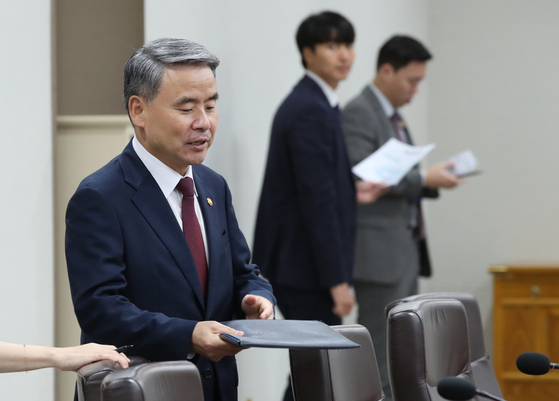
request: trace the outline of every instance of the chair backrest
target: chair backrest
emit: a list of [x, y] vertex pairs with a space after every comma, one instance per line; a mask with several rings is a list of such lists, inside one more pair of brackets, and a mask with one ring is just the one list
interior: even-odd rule
[[402, 303], [393, 307], [388, 314], [388, 368], [394, 401], [429, 401], [444, 400], [437, 394], [437, 383], [446, 376], [458, 376], [473, 382], [473, 377], [470, 361], [470, 348], [466, 312], [461, 302], [451, 299], [428, 299]]
[[113, 372], [105, 377], [101, 385], [101, 401], [204, 401], [202, 385], [198, 369], [193, 363], [186, 361], [170, 361], [168, 362], [157, 362], [147, 363], [126, 369]]
[[468, 325], [468, 331], [470, 346], [470, 364], [472, 368], [474, 382], [479, 389], [486, 391], [498, 397], [502, 397], [502, 393], [500, 388], [491, 363], [489, 353], [485, 347], [482, 322], [480, 310], [477, 301], [473, 295], [467, 293], [447, 292], [441, 292], [437, 293], [428, 293], [416, 295], [401, 299], [389, 304], [386, 308], [387, 314], [395, 306], [404, 303], [427, 299], [455, 299], [461, 302], [465, 308]]
[[342, 325], [331, 327], [349, 339], [359, 344], [361, 348], [347, 349], [335, 349], [327, 350], [305, 349], [290, 350], [291, 379], [294, 396], [296, 401], [328, 401], [341, 400], [364, 401], [377, 401], [384, 400], [384, 395], [381, 384], [374, 350], [370, 335], [367, 329], [360, 325]]
[[[119, 364], [105, 360], [92, 363], [84, 366], [77, 371], [77, 391], [78, 401], [101, 401], [100, 387], [104, 378], [111, 373], [121, 369]], [[144, 358], [134, 356], [130, 358], [130, 366], [132, 367], [147, 362]]]

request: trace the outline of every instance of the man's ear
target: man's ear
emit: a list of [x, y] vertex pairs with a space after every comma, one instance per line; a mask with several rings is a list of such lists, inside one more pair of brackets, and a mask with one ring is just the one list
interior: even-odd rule
[[130, 118], [134, 126], [139, 127], [145, 127], [144, 117], [145, 109], [145, 100], [136, 95], [130, 97], [128, 104]]
[[394, 68], [391, 64], [387, 63], [385, 63], [381, 65], [377, 73], [383, 77], [388, 77], [392, 76], [395, 72]]
[[304, 47], [302, 52], [302, 56], [305, 61], [307, 69], [310, 67], [308, 66], [312, 64], [312, 60], [315, 53], [314, 50], [309, 47]]

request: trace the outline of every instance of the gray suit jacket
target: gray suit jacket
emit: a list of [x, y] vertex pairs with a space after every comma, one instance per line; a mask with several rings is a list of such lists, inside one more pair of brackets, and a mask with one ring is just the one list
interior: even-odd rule
[[[415, 166], [402, 180], [399, 184], [391, 189], [374, 203], [358, 206], [358, 225], [356, 243], [356, 253], [354, 269], [354, 280], [385, 284], [395, 284], [406, 274], [415, 274], [430, 275], [430, 266], [425, 241], [419, 241], [413, 238], [412, 218], [417, 209], [416, 200], [422, 196], [437, 197], [437, 191], [425, 193], [418, 165]], [[392, 125], [371, 88], [367, 85], [359, 96], [350, 101], [343, 111], [343, 126], [351, 164], [355, 165], [368, 156], [395, 135]]]

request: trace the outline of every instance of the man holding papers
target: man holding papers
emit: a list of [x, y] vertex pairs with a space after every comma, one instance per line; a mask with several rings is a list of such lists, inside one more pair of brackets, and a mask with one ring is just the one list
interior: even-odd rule
[[[431, 272], [420, 203], [422, 197], [437, 198], [439, 188], [452, 188], [460, 183], [459, 178], [447, 170], [452, 167], [452, 163], [443, 163], [422, 172], [417, 164], [395, 185], [374, 203], [359, 205], [358, 210], [358, 222], [354, 271], [354, 286], [359, 307], [358, 321], [370, 330], [374, 344], [386, 398], [392, 400], [386, 366], [386, 326], [384, 314], [385, 305], [396, 299], [417, 293], [417, 275], [430, 276]], [[373, 81], [343, 109], [343, 125], [351, 164], [356, 165], [393, 138], [409, 145], [413, 144], [410, 134], [398, 111], [400, 107], [410, 102], [417, 90], [418, 84], [425, 77], [426, 65], [431, 56], [427, 49], [412, 37], [396, 36], [387, 41], [380, 50], [377, 65], [377, 74]]]

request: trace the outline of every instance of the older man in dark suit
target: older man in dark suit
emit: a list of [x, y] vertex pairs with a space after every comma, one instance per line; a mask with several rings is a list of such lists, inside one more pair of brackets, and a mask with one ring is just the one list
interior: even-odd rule
[[250, 252], [237, 223], [227, 183], [221, 176], [201, 164], [213, 140], [217, 125], [217, 94], [215, 72], [219, 60], [199, 44], [181, 39], [159, 39], [145, 45], [132, 56], [125, 67], [125, 98], [127, 109], [135, 130], [135, 137], [119, 156], [83, 181], [70, 201], [67, 212], [66, 251], [69, 276], [75, 311], [82, 330], [82, 342], [99, 342], [134, 346], [129, 353], [151, 360], [191, 359], [200, 370], [206, 400], [236, 400], [238, 378], [234, 356], [240, 349], [221, 340], [219, 334], [236, 334], [234, 330], [219, 323], [235, 316], [259, 319], [273, 319], [275, 301], [269, 284], [259, 277], [257, 267], [249, 264]]
[[[266, 169], [256, 223], [253, 258], [273, 285], [279, 308], [285, 318], [319, 320], [331, 325], [342, 323], [340, 319], [351, 311], [354, 301], [349, 286], [352, 276], [355, 228], [355, 190], [342, 131], [338, 100], [335, 90], [339, 82], [347, 77], [354, 59], [354, 31], [350, 22], [338, 13], [324, 12], [309, 17], [300, 24], [296, 38], [306, 73], [278, 109], [273, 123]], [[363, 196], [375, 196], [379, 186], [371, 184], [363, 187]], [[292, 399], [288, 388], [285, 399]]]

